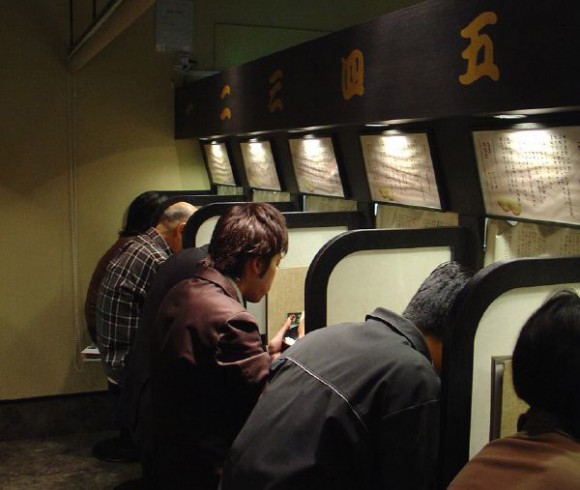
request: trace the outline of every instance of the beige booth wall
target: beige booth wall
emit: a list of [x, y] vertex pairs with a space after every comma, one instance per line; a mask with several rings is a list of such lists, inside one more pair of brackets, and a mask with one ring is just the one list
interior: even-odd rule
[[3, 279], [0, 286], [0, 400], [45, 396], [106, 389], [106, 381], [98, 363], [83, 364], [79, 352], [88, 342], [82, 312], [85, 291], [95, 263], [117, 236], [126, 206], [139, 193], [149, 189], [209, 188], [209, 184], [195, 144], [173, 140], [173, 90], [171, 82], [173, 59], [154, 53], [154, 11], [147, 13], [75, 77], [68, 73], [65, 64], [68, 47], [68, 0], [17, 1], [0, 4], [3, 75], [0, 79], [2, 103], [0, 141], [2, 160], [0, 168], [0, 203], [4, 212], [4, 230], [0, 258]]
[[266, 299], [267, 308], [264, 317], [266, 321], [268, 340], [272, 338], [283, 324], [288, 313], [304, 311], [304, 285], [309, 265], [322, 247], [328, 242], [337, 236], [347, 231], [347, 226], [332, 226], [334, 227], [304, 228], [292, 228], [288, 230], [289, 238], [288, 252], [282, 260], [272, 287]]
[[422, 248], [375, 250], [353, 253], [341, 260], [333, 270], [330, 276], [327, 293], [327, 321], [329, 325], [344, 322], [360, 322], [377, 307], [383, 307], [400, 314], [423, 281], [439, 264], [451, 260], [451, 250], [447, 247], [424, 247]]

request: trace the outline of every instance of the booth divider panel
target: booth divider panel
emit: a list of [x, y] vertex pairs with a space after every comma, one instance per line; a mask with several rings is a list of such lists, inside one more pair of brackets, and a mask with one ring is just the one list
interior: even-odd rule
[[436, 266], [451, 259], [451, 251], [449, 247], [423, 247], [408, 249], [388, 249], [370, 250], [352, 253], [337, 263], [330, 276], [327, 291], [327, 325], [348, 321], [358, 322], [364, 320], [365, 316], [379, 306], [401, 313], [422, 282]]

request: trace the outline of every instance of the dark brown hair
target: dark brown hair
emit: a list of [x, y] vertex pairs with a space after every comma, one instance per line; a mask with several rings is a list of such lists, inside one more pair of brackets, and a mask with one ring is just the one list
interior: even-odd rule
[[220, 217], [213, 232], [208, 251], [209, 256], [202, 261], [203, 265], [212, 267], [224, 274], [234, 278], [241, 277], [245, 262], [252, 257], [258, 257], [262, 259], [262, 273], [265, 273], [273, 257], [278, 254], [284, 255], [288, 248], [288, 236], [285, 219], [281, 212], [271, 205], [266, 203], [246, 203], [232, 206]]

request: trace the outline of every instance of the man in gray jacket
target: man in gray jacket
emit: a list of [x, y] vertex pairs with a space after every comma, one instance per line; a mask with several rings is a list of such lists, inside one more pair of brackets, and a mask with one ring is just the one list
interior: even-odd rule
[[262, 396], [233, 445], [223, 472], [222, 490], [399, 489], [429, 489], [433, 483], [438, 444], [440, 383], [437, 372], [440, 367], [443, 335], [451, 308], [469, 276], [456, 262], [441, 264], [424, 282], [401, 315], [378, 307], [361, 323], [344, 323], [314, 331], [299, 340], [272, 365], [270, 380]]

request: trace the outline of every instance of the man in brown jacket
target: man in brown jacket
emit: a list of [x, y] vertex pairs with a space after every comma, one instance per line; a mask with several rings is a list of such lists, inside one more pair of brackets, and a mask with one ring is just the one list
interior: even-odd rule
[[264, 351], [256, 319], [243, 307], [244, 301], [259, 302], [268, 292], [274, 279], [277, 267], [288, 246], [288, 239], [284, 216], [272, 206], [262, 203], [234, 205], [218, 221], [209, 246], [207, 258], [203, 260], [192, 278], [181, 282], [168, 293], [161, 304], [154, 327], [152, 343], [152, 398], [155, 423], [154, 465], [160, 488], [176, 490], [183, 488], [216, 489], [226, 453], [256, 402], [265, 383], [271, 361], [281, 353], [283, 335], [289, 324], [288, 320], [268, 347], [268, 352]]

